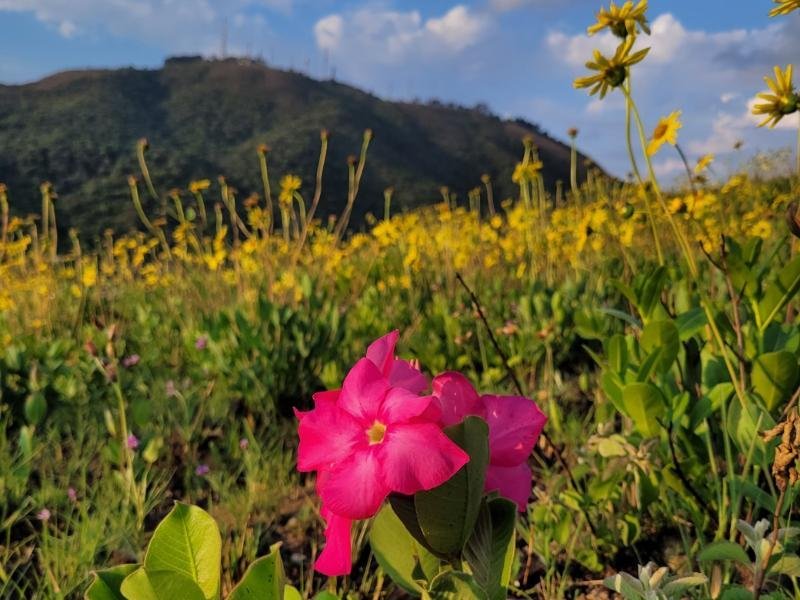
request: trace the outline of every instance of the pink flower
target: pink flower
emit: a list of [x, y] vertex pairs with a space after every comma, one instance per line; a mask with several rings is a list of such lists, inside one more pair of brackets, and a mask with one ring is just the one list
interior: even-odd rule
[[547, 418], [532, 400], [518, 396], [479, 395], [467, 379], [459, 373], [448, 372], [435, 377], [432, 384], [434, 396], [441, 414], [440, 419], [442, 426], [454, 425], [470, 415], [478, 416], [487, 422], [489, 430], [489, 450], [490, 454], [485, 487], [485, 491], [498, 491], [501, 495], [514, 501], [521, 512], [525, 510], [530, 495], [532, 474], [527, 462]]
[[139, 445], [139, 440], [134, 434], [130, 434], [127, 438], [126, 443], [127, 448], [132, 450], [136, 450]]
[[429, 388], [429, 383], [426, 377], [421, 373], [417, 361], [406, 361], [395, 357], [395, 349], [399, 336], [399, 331], [395, 330], [372, 343], [367, 349], [366, 356], [388, 379], [392, 386], [401, 387], [417, 394], [424, 392]]
[[345, 379], [341, 390], [322, 392], [314, 395], [315, 408], [307, 412], [296, 411], [299, 422], [298, 470], [302, 472], [317, 471], [317, 489], [323, 503], [321, 514], [326, 522], [326, 545], [315, 566], [318, 571], [330, 576], [348, 574], [351, 568], [350, 530], [353, 520], [365, 519], [375, 515], [388, 495], [394, 492], [407, 495], [437, 487], [452, 477], [469, 459], [468, 455], [444, 434], [438, 422], [440, 413], [431, 396], [417, 395], [428, 387], [428, 381], [414, 364], [395, 358], [394, 350], [398, 334], [393, 332], [370, 345], [365, 358], [358, 361]]
[[133, 354], [122, 359], [122, 363], [123, 367], [127, 368], [131, 368], [135, 366], [140, 363], [141, 357], [137, 354]]
[[198, 476], [203, 477], [209, 474], [210, 472], [210, 468], [207, 464], [203, 463], [196, 466], [195, 470], [195, 474]]

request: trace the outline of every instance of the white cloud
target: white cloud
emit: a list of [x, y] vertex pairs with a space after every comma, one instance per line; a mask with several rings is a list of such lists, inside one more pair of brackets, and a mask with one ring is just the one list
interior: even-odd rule
[[451, 49], [458, 51], [473, 44], [483, 33], [487, 26], [487, 22], [484, 18], [472, 13], [463, 5], [458, 5], [439, 18], [430, 18], [425, 25], [425, 29]]
[[66, 39], [80, 35], [98, 33], [140, 39], [161, 44], [169, 51], [196, 51], [218, 43], [224, 22], [230, 18], [228, 27], [248, 29], [258, 20], [259, 15], [248, 15], [242, 20], [243, 12], [261, 8], [284, 12], [291, 11], [294, 0], [0, 0], [0, 11], [32, 13], [39, 21], [51, 27]]
[[322, 18], [313, 26], [317, 47], [328, 51], [355, 71], [367, 69], [371, 66], [390, 63], [400, 63], [406, 60], [419, 58], [434, 59], [456, 55], [479, 41], [490, 27], [489, 15], [475, 13], [463, 5], [457, 5], [442, 15], [424, 20], [418, 11], [396, 11], [377, 6], [368, 6], [346, 14], [333, 14]]
[[685, 173], [685, 164], [678, 158], [666, 158], [662, 159], [655, 159], [653, 168], [656, 174], [660, 177], [669, 178], [680, 174]]

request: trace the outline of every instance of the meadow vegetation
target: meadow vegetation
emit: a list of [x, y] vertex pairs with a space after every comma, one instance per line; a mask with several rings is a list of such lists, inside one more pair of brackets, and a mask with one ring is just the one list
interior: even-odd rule
[[[12, 218], [6, 186], [0, 187], [0, 598], [81, 598], [98, 568], [155, 560], [160, 541], [152, 532], [161, 519], [198, 519], [212, 540], [219, 530], [219, 580], [195, 578], [205, 597], [247, 598], [235, 582], [254, 576], [253, 564], [290, 583], [285, 598], [400, 598], [406, 592], [432, 598], [597, 598], [609, 588], [627, 598], [800, 598], [797, 495], [800, 452], [800, 303], [800, 169], [786, 171], [787, 154], [760, 157], [720, 182], [710, 156], [687, 159], [678, 145], [680, 115], [677, 111], [646, 131], [630, 89], [636, 63], [646, 59], [647, 2], [604, 8], [590, 32], [609, 27], [621, 40], [615, 56], [596, 54], [576, 86], [625, 96], [629, 123], [618, 138], [630, 148], [632, 179], [624, 183], [592, 170], [580, 181], [574, 152], [572, 181], [550, 193], [542, 181], [543, 162], [528, 138], [512, 176], [517, 192], [512, 198], [496, 197], [490, 177], [463, 199], [444, 188], [440, 204], [399, 213], [387, 189], [382, 214], [368, 215], [365, 231], [350, 232], [351, 222], [373, 135], [365, 131], [360, 156], [350, 161], [345, 211], [336, 219], [318, 219], [329, 137], [323, 130], [316, 172], [270, 179], [270, 150], [256, 147], [263, 191], [242, 201], [221, 177], [166, 192], [149, 176], [146, 143], [137, 146], [140, 174], [129, 179], [129, 194], [142, 226], [126, 236], [107, 232], [96, 249], [86, 250], [75, 231], [59, 241], [57, 201], [51, 184], [42, 185], [40, 214]], [[529, 462], [535, 476], [529, 502], [513, 525], [515, 544], [502, 558], [504, 591], [486, 591], [473, 555], [435, 568], [459, 576], [440, 590], [426, 560], [391, 557], [391, 541], [415, 544], [390, 511], [378, 513], [379, 529], [362, 520], [354, 526], [352, 573], [328, 579], [312, 569], [323, 545], [323, 522], [312, 476], [297, 472], [296, 409], [309, 410], [314, 392], [337, 388], [372, 340], [399, 328], [399, 355], [418, 360], [426, 372], [460, 371], [481, 391], [530, 396], [549, 419]], [[799, 108], [790, 68], [777, 69], [756, 109], [771, 125]], [[661, 188], [651, 165], [653, 154], [676, 150], [686, 162], [686, 178], [669, 190]], [[796, 0], [775, 1], [776, 18], [800, 7]], [[165, 215], [150, 215], [142, 198], [169, 206]], [[133, 571], [123, 567], [104, 576], [119, 582]]]

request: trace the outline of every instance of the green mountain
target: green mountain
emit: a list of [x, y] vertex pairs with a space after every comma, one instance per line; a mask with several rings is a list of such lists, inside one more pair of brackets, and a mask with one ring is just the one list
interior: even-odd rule
[[532, 136], [543, 161], [545, 184], [552, 190], [557, 180], [569, 181], [569, 148], [523, 120], [502, 120], [481, 107], [466, 108], [438, 103], [391, 102], [335, 81], [318, 81], [298, 73], [272, 69], [259, 62], [240, 59], [213, 60], [185, 57], [170, 59], [158, 70], [123, 69], [62, 72], [31, 84], [0, 87], [0, 180], [9, 186], [12, 209], [19, 214], [35, 213], [40, 205], [39, 184], [48, 179], [56, 187], [59, 228], [74, 227], [91, 240], [108, 227], [123, 231], [139, 225], [128, 195], [127, 175], [140, 175], [134, 147], [141, 137], [149, 139], [148, 164], [156, 187], [162, 195], [172, 188], [185, 188], [192, 179], [225, 177], [239, 192], [239, 199], [262, 190], [256, 148], [261, 142], [270, 145], [269, 163], [274, 188], [280, 175], [291, 171], [302, 177], [304, 194], [310, 201], [322, 127], [332, 132], [320, 215], [341, 212], [347, 194], [347, 156], [358, 154], [364, 129], [371, 128], [374, 132], [353, 223], [369, 211], [382, 214], [384, 188], [395, 187], [394, 207], [400, 210], [440, 200], [440, 186], [448, 186], [464, 203], [468, 190], [479, 185], [482, 173], [491, 174], [498, 199], [515, 194], [510, 174], [521, 156], [523, 136]]

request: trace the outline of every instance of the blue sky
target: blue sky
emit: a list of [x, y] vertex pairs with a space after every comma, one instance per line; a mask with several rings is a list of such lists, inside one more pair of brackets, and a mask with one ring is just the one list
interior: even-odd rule
[[[614, 93], [601, 104], [570, 85], [594, 47], [613, 49], [614, 41], [608, 34], [588, 38], [584, 32], [603, 0], [239, 0], [0, 0], [0, 81], [8, 84], [30, 81], [64, 68], [133, 66], [156, 67], [172, 54], [198, 53], [210, 56], [220, 55], [222, 32], [227, 31], [227, 53], [260, 56], [273, 65], [304, 71], [317, 78], [331, 75], [390, 99], [435, 98], [467, 105], [484, 102], [500, 115], [530, 119], [559, 138], [571, 125], [581, 129], [580, 146], [616, 175], [627, 172], [625, 147], [620, 136], [624, 116], [620, 97]], [[774, 64], [795, 61], [800, 57], [799, 16], [768, 20], [770, 0], [651, 0], [649, 14], [654, 33], [639, 42], [652, 47], [650, 57], [634, 74], [634, 89], [649, 129], [660, 116], [682, 109], [684, 126], [679, 140], [692, 159], [711, 151], [718, 155], [717, 165], [733, 165], [754, 152], [792, 147], [796, 119], [773, 131], [758, 130], [747, 106], [764, 86], [762, 78]], [[680, 164], [669, 148], [658, 156], [658, 169], [666, 178], [678, 175]], [[745, 142], [744, 150], [734, 154], [732, 148], [737, 139]]]

